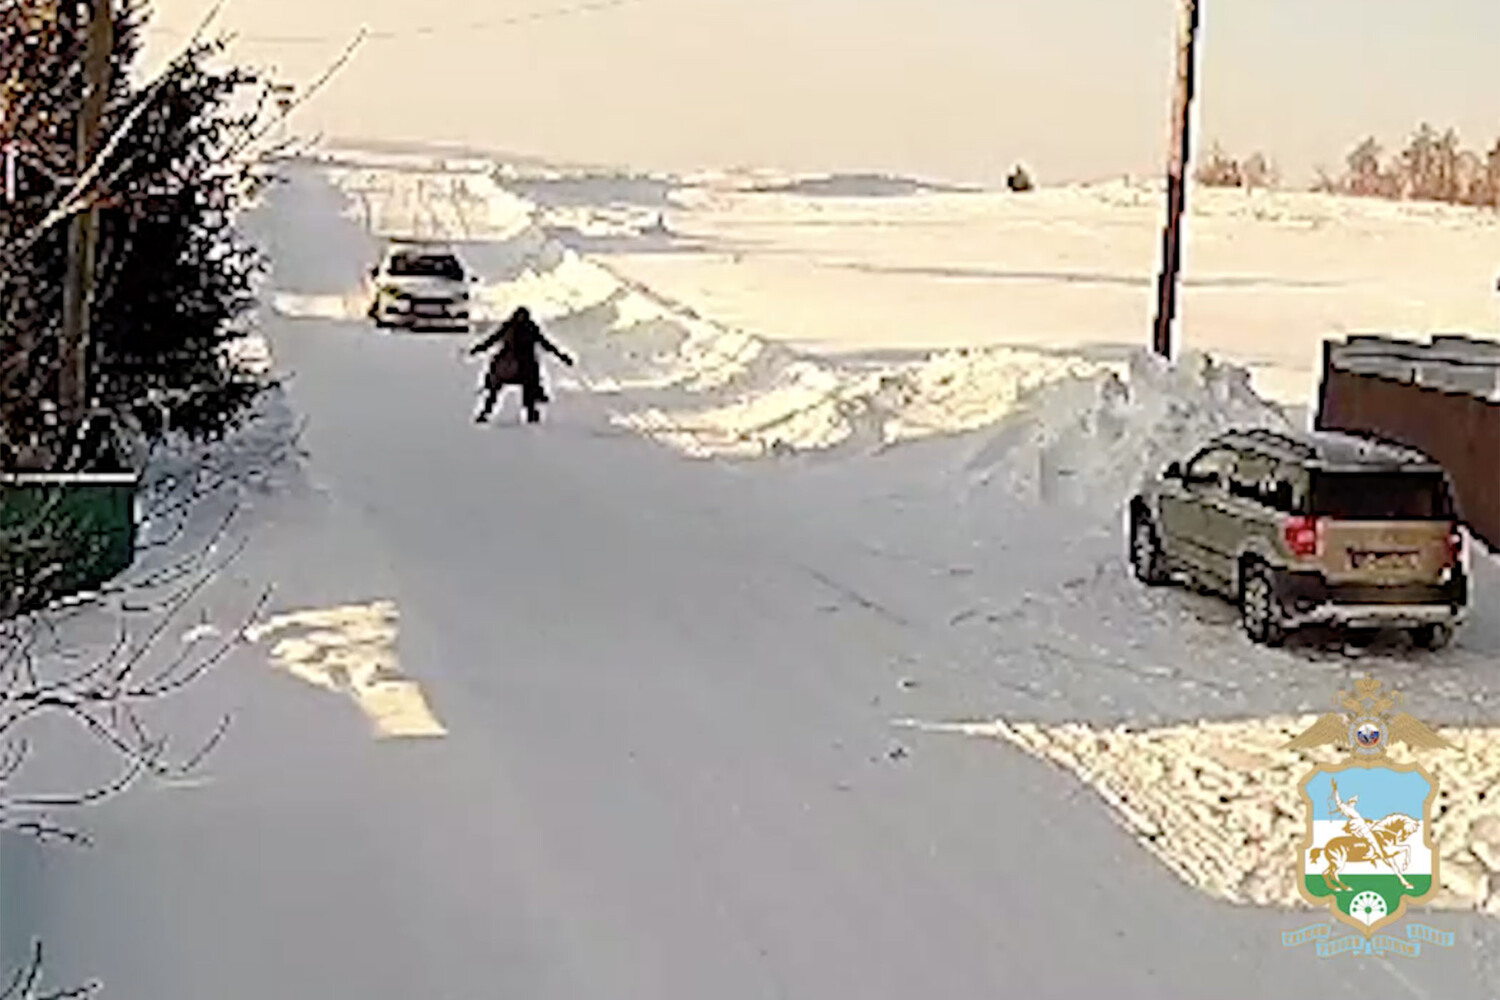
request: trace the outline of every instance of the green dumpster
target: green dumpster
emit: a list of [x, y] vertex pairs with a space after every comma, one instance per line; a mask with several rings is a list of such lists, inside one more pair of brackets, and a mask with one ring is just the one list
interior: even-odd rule
[[97, 589], [130, 566], [134, 557], [136, 541], [135, 501], [141, 478], [135, 473], [0, 473], [0, 617], [34, 609], [54, 599]]

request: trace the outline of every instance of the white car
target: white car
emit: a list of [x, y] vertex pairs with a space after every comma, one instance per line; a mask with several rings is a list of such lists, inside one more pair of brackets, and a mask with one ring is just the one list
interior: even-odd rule
[[369, 274], [371, 299], [368, 314], [378, 328], [470, 330], [470, 307], [471, 287], [476, 281], [455, 252], [442, 245], [399, 243], [390, 247]]

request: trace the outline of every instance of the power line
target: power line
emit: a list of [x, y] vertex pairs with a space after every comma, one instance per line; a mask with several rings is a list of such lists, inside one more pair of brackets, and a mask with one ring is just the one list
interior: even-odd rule
[[[393, 41], [438, 36], [453, 32], [471, 32], [639, 5], [650, 0], [590, 0], [582, 3], [550, 8], [504, 17], [421, 25], [405, 29], [365, 30], [362, 37], [367, 41]], [[348, 41], [348, 32], [315, 34], [284, 34], [231, 33], [230, 40], [258, 44], [329, 44]], [[146, 30], [169, 36], [185, 34], [174, 29], [148, 26]]]

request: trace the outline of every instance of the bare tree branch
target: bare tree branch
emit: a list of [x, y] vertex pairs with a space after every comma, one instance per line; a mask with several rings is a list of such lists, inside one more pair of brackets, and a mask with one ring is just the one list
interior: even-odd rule
[[39, 940], [33, 942], [31, 959], [16, 972], [10, 983], [0, 994], [0, 1000], [79, 1000], [96, 995], [101, 990], [101, 984], [95, 982], [73, 989], [43, 993], [39, 991], [43, 965], [43, 944]]
[[[225, 1], [221, 0], [204, 17], [190, 39], [179, 52], [141, 93], [135, 106], [116, 128], [58, 203], [13, 247], [0, 249], [12, 261], [28, 251], [54, 226], [88, 207], [90, 193], [103, 168], [140, 118], [152, 105], [156, 95], [177, 69], [198, 48], [202, 34], [217, 16]], [[0, 271], [0, 288], [9, 283], [14, 271]]]

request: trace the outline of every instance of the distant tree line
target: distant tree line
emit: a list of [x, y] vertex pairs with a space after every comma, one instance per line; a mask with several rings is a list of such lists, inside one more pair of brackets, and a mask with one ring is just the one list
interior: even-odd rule
[[1376, 138], [1366, 137], [1346, 156], [1344, 172], [1336, 178], [1320, 170], [1313, 190], [1369, 197], [1418, 200], [1475, 206], [1500, 207], [1500, 138], [1485, 152], [1464, 147], [1455, 128], [1440, 133], [1430, 124], [1422, 123], [1403, 148], [1388, 155]]
[[[1416, 200], [1475, 206], [1500, 207], [1500, 138], [1485, 152], [1464, 147], [1455, 128], [1441, 132], [1424, 122], [1409, 139], [1404, 148], [1388, 153], [1375, 137], [1366, 137], [1346, 156], [1344, 170], [1335, 176], [1320, 167], [1313, 185], [1313, 191], [1398, 200]], [[1274, 163], [1259, 151], [1242, 160], [1229, 155], [1217, 142], [1201, 158], [1193, 174], [1197, 184], [1206, 187], [1231, 188], [1275, 188], [1282, 181]]]
[[1206, 187], [1260, 189], [1276, 188], [1281, 184], [1281, 178], [1279, 170], [1272, 160], [1262, 153], [1256, 152], [1242, 160], [1229, 156], [1220, 144], [1215, 141], [1194, 172], [1194, 179], [1200, 185]]

